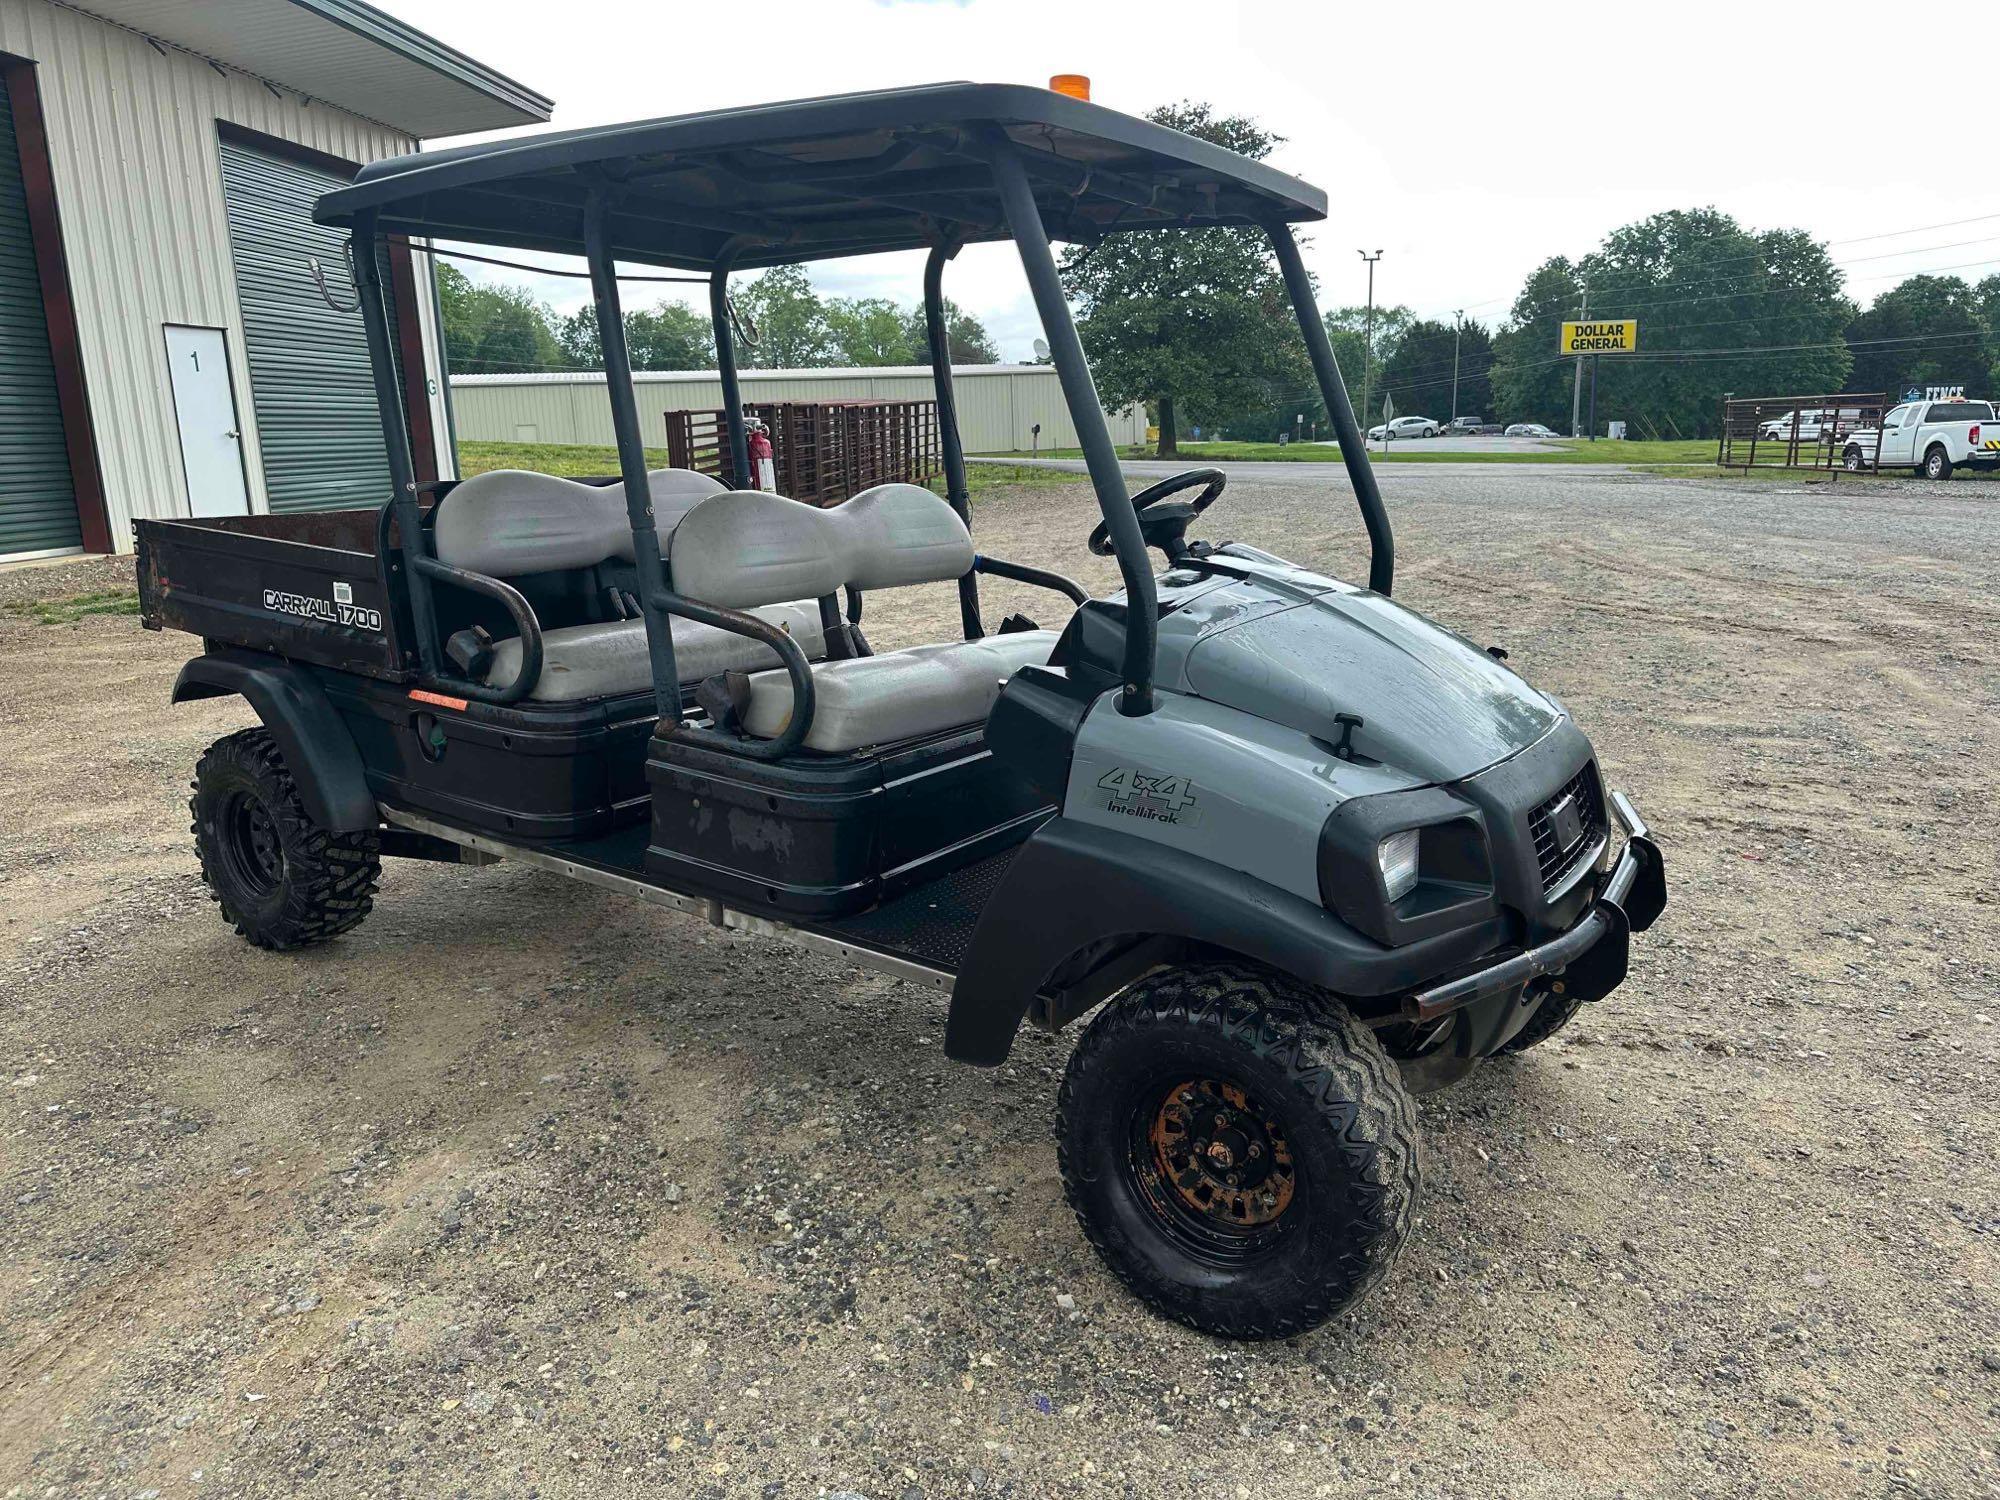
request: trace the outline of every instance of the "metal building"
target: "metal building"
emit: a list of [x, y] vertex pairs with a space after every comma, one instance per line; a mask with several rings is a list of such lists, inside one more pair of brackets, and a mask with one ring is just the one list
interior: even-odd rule
[[[0, 0], [0, 559], [131, 549], [134, 518], [254, 512], [376, 502], [387, 496], [387, 470], [358, 314], [335, 312], [313, 284], [307, 258], [318, 257], [336, 299], [351, 289], [338, 235], [309, 223], [312, 200], [374, 158], [414, 151], [422, 138], [546, 121], [550, 101], [357, 0], [88, 0], [88, 9], [50, 0]], [[399, 243], [388, 257], [417, 463], [428, 477], [451, 472], [429, 258]]]
[[[457, 436], [461, 441], [609, 445], [614, 441], [604, 376], [598, 372], [454, 375], [451, 382]], [[1053, 365], [954, 365], [953, 381], [963, 442], [968, 453], [996, 453], [1075, 446], [1077, 440]], [[928, 366], [848, 369], [741, 371], [740, 386], [745, 402], [884, 398], [929, 400], [935, 393]], [[720, 383], [712, 372], [637, 372], [634, 379], [646, 443], [666, 446], [665, 411], [718, 409], [723, 401]], [[1142, 442], [1147, 427], [1143, 407], [1106, 413], [1116, 443]]]

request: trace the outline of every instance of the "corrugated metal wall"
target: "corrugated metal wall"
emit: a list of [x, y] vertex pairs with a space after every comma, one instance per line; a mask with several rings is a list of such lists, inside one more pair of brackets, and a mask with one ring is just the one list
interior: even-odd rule
[[[452, 386], [459, 440], [609, 445], [613, 440], [608, 399], [602, 375], [454, 376]], [[1041, 423], [1040, 448], [1075, 446], [1077, 439], [1052, 366], [955, 366], [954, 382], [962, 439], [969, 453], [1023, 452], [1034, 445], [1032, 424]], [[739, 378], [744, 399], [752, 401], [879, 398], [928, 400], [934, 393], [929, 370], [895, 369], [763, 372], [747, 371]], [[664, 447], [666, 410], [718, 409], [723, 404], [719, 381], [698, 373], [648, 372], [634, 378], [646, 443]], [[1142, 441], [1146, 426], [1143, 408], [1136, 405], [1123, 412], [1107, 413], [1115, 442]]]
[[[161, 330], [167, 322], [224, 328], [236, 377], [254, 509], [266, 509], [263, 461], [244, 378], [251, 365], [241, 326], [224, 209], [216, 122], [220, 119], [359, 163], [415, 148], [408, 136], [320, 103], [273, 95], [260, 82], [175, 51], [162, 56], [141, 36], [42, 0], [0, 0], [0, 50], [36, 61], [90, 404], [114, 540], [129, 551], [133, 517], [186, 514], [187, 500]], [[429, 277], [418, 276], [419, 297], [429, 299]], [[434, 426], [445, 431], [441, 403], [435, 403]]]
[[81, 547], [81, 534], [37, 262], [30, 233], [11, 104], [4, 82], [0, 82], [0, 556], [58, 552]]
[[[392, 482], [361, 317], [332, 311], [302, 270], [302, 257], [317, 256], [340, 295], [348, 294], [349, 278], [343, 255], [346, 234], [309, 223], [312, 206], [322, 194], [346, 184], [346, 178], [231, 141], [222, 141], [220, 154], [240, 309], [242, 313], [268, 504], [272, 512], [373, 504], [388, 496]], [[391, 344], [395, 348], [395, 319], [391, 311]], [[384, 250], [382, 276], [389, 277]]]

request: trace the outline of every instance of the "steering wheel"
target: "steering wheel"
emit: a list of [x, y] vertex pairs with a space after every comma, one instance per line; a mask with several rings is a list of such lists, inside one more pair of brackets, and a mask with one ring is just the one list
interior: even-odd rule
[[[1228, 483], [1225, 472], [1212, 468], [1186, 471], [1157, 482], [1131, 497], [1130, 503], [1137, 514], [1142, 535], [1148, 546], [1159, 547], [1171, 560], [1178, 559], [1186, 550], [1184, 535], [1189, 525], [1219, 498]], [[1111, 541], [1108, 522], [1100, 521], [1090, 534], [1086, 545], [1094, 555], [1113, 556], [1115, 551]], [[1163, 500], [1197, 486], [1206, 486], [1195, 499], [1161, 506]]]

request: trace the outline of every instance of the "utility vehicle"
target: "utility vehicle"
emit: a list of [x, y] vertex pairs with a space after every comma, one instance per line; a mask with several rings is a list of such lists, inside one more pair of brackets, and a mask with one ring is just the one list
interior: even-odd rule
[[1880, 425], [1857, 429], [1847, 434], [1842, 455], [1845, 468], [1854, 472], [1885, 467], [1911, 467], [1919, 476], [1938, 481], [1949, 479], [1957, 466], [1988, 468], [2000, 466], [2000, 423], [1996, 423], [1993, 405], [1984, 401], [1957, 398], [1903, 403], [1886, 412]]
[[[1566, 710], [1485, 651], [1392, 602], [1393, 537], [1290, 225], [1325, 217], [1322, 191], [1214, 145], [1047, 90], [957, 83], [786, 103], [501, 141], [376, 163], [317, 206], [321, 222], [347, 227], [394, 488], [343, 511], [138, 523], [144, 623], [203, 636], [174, 699], [242, 694], [263, 724], [218, 741], [195, 770], [192, 831], [223, 917], [253, 944], [286, 950], [348, 932], [368, 914], [383, 857], [521, 862], [723, 926], [823, 949], [949, 995], [946, 1049], [958, 1061], [1000, 1065], [1024, 1021], [1055, 1029], [1097, 1012], [1074, 1049], [1057, 1107], [1060, 1174], [1087, 1236], [1139, 1297], [1195, 1327], [1241, 1338], [1295, 1334], [1354, 1301], [1383, 1276], [1413, 1220], [1420, 1150], [1411, 1095], [1548, 1036], [1625, 977], [1630, 941], [1664, 906], [1662, 858]], [[1335, 428], [1372, 550], [1365, 589], [1226, 538], [1225, 474], [1197, 468], [1128, 495], [1050, 244], [1222, 227], [1268, 236]], [[735, 475], [749, 473], [727, 277], [764, 266], [920, 248], [947, 494], [891, 483], [824, 510], [688, 472], [647, 471], [620, 308], [619, 262], [690, 271], [707, 281]], [[509, 470], [430, 486], [414, 478], [376, 248], [384, 234], [583, 254], [592, 280], [620, 461], [616, 481], [589, 484]], [[1108, 597], [974, 548], [946, 338], [942, 273], [962, 244], [1014, 241], [1078, 432], [1101, 515], [1086, 545], [1115, 559], [1124, 587]], [[954, 587], [962, 638], [876, 653], [862, 611], [878, 589]], [[1044, 586], [1047, 624], [983, 613], [983, 578]]]

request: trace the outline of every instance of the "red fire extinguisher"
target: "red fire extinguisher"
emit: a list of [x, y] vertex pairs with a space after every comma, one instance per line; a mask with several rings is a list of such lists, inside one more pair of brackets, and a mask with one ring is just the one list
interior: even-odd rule
[[776, 492], [774, 451], [764, 423], [753, 419], [748, 424], [747, 447], [749, 464], [753, 480], [753, 487], [763, 491]]

